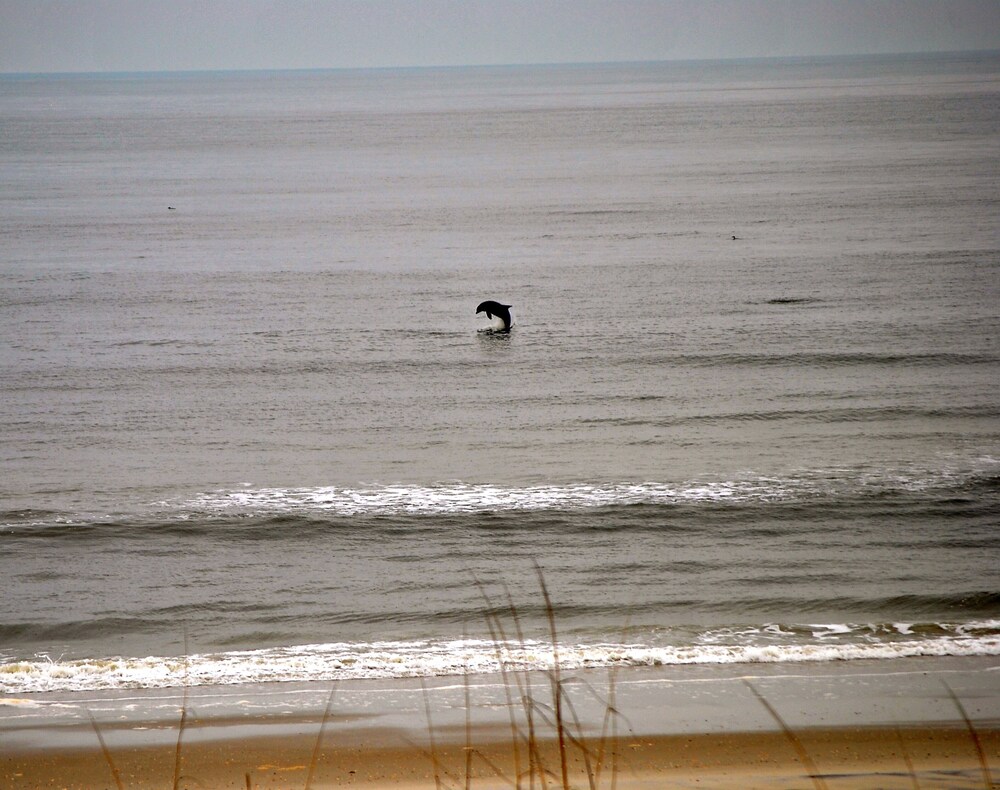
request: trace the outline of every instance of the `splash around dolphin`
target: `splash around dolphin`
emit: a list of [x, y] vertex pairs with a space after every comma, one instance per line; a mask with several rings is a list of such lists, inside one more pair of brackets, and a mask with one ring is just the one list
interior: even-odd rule
[[503, 327], [496, 330], [498, 332], [509, 332], [512, 325], [510, 310], [511, 305], [505, 305], [495, 301], [489, 300], [479, 304], [475, 313], [485, 312], [488, 318], [492, 320], [494, 316], [500, 318], [503, 323]]

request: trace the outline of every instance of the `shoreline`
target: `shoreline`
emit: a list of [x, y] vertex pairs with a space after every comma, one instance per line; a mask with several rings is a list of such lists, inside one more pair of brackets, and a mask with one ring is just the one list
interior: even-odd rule
[[[434, 752], [442, 786], [464, 786], [465, 760], [472, 753], [476, 788], [509, 787], [514, 768], [509, 711], [524, 712], [508, 696], [515, 682], [530, 683], [541, 721], [553, 708], [548, 675], [537, 671], [505, 679], [498, 675], [326, 683], [267, 684], [83, 693], [50, 693], [0, 697], [0, 785], [21, 790], [39, 787], [116, 787], [101, 739], [127, 787], [172, 787], [179, 734], [183, 787], [248, 787], [280, 787], [301, 787], [312, 769], [311, 786], [436, 787]], [[596, 753], [604, 730], [606, 756], [613, 750], [605, 717], [611, 705], [618, 710], [616, 787], [803, 787], [812, 783], [791, 740], [752, 691], [758, 692], [797, 736], [829, 787], [912, 787], [915, 774], [921, 787], [984, 787], [983, 768], [962, 712], [970, 719], [995, 781], [1000, 774], [1000, 663], [992, 657], [789, 664], [644, 667], [614, 670], [613, 693], [604, 668], [565, 673], [563, 680], [575, 730]], [[541, 723], [535, 736], [547, 767], [559, 764], [555, 729]], [[574, 786], [589, 786], [585, 774], [578, 774]], [[584, 767], [578, 749], [570, 764]], [[611, 786], [607, 766], [601, 786]], [[960, 712], [947, 689], [962, 701]]]

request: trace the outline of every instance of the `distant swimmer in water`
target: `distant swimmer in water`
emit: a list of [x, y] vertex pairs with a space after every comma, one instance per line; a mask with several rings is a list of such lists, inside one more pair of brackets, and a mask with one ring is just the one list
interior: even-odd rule
[[495, 314], [503, 323], [503, 327], [495, 331], [501, 332], [509, 332], [512, 325], [510, 310], [511, 305], [505, 305], [491, 300], [480, 303], [475, 313], [485, 312], [488, 318], [492, 320]]

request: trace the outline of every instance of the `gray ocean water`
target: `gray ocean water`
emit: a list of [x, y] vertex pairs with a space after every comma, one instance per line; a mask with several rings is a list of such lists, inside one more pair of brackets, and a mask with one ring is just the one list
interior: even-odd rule
[[[534, 564], [544, 571], [568, 661], [580, 664], [896, 659], [919, 655], [1000, 655], [1000, 54], [914, 57], [368, 71], [0, 76], [0, 692], [489, 671], [495, 656], [476, 579], [494, 605], [515, 603], [524, 633], [516, 648], [524, 666], [546, 665], [547, 623]], [[474, 307], [487, 298], [513, 304], [514, 330], [496, 334]]]

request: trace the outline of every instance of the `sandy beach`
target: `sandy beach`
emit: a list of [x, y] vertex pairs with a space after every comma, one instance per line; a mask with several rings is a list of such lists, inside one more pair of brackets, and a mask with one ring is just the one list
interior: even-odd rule
[[[511, 787], [517, 766], [525, 776], [531, 760], [543, 762], [553, 788], [562, 782], [557, 734], [543, 719], [551, 714], [548, 678], [522, 676], [536, 702], [536, 756], [512, 746], [507, 690], [516, 682], [493, 676], [392, 681], [175, 689], [107, 694], [43, 694], [0, 700], [0, 783], [7, 788], [162, 787], [206, 788], [365, 787], [465, 787], [494, 788]], [[605, 720], [609, 689], [605, 670], [567, 675], [566, 729], [587, 743], [588, 754], [567, 740], [567, 774], [572, 787], [865, 788], [987, 787], [1000, 770], [1000, 676], [993, 658], [761, 666], [637, 668], [616, 672], [613, 702], [622, 715]], [[796, 737], [790, 739], [746, 683], [765, 698]], [[953, 689], [973, 727], [974, 737], [947, 689]], [[521, 705], [515, 705], [519, 734], [525, 731]]]
[[[426, 746], [393, 746], [393, 733], [349, 745], [325, 744], [311, 770], [315, 737], [267, 737], [188, 744], [182, 751], [180, 788], [283, 788], [304, 786], [311, 771], [311, 787], [431, 788], [464, 786], [466, 750], [462, 744], [449, 742], [436, 747], [436, 767]], [[597, 779], [599, 788], [615, 785], [622, 788], [693, 787], [744, 788], [800, 788], [814, 785], [790, 744], [779, 732], [621, 738]], [[958, 727], [858, 728], [804, 730], [798, 734], [819, 770], [817, 779], [830, 788], [986, 787], [975, 748], [965, 730]], [[112, 771], [99, 749], [4, 753], [2, 786], [12, 788], [68, 787], [79, 788], [115, 787]], [[114, 763], [124, 787], [172, 788], [175, 748], [165, 746], [128, 748], [115, 754]], [[512, 786], [513, 764], [509, 742], [477, 742], [471, 755], [472, 786], [492, 789]], [[1000, 731], [991, 728], [978, 734], [994, 766], [1000, 754]], [[576, 753], [570, 765], [572, 787], [589, 787], [588, 775]], [[557, 743], [549, 738], [541, 747], [549, 765], [558, 766]], [[560, 777], [550, 777], [550, 786], [560, 786]]]

